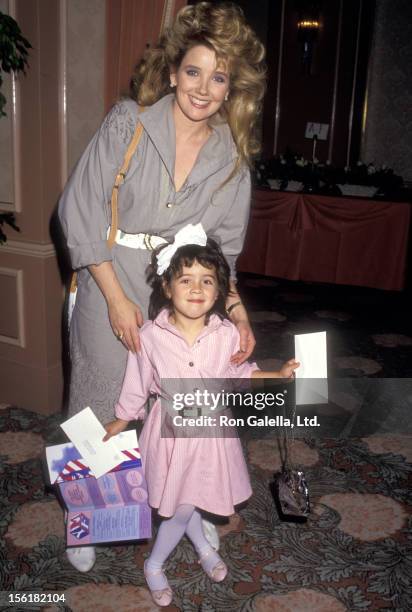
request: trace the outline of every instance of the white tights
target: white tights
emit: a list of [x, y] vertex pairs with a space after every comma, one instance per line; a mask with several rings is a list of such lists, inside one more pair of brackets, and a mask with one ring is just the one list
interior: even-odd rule
[[[163, 520], [159, 528], [157, 536], [150, 556], [146, 562], [145, 567], [147, 572], [151, 574], [150, 587], [153, 590], [165, 588], [165, 577], [159, 573], [163, 564], [185, 534], [189, 537], [193, 544], [199, 557], [206, 559], [201, 563], [205, 569], [212, 570], [221, 559], [211, 546], [204, 535], [201, 516], [194, 506], [187, 504], [183, 504], [178, 507], [173, 517]], [[205, 567], [205, 563], [210, 567]]]

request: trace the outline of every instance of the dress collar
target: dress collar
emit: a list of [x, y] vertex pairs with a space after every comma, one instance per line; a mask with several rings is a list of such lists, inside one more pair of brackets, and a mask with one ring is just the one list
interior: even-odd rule
[[[173, 109], [174, 93], [165, 96], [139, 114], [139, 118], [148, 136], [157, 150], [173, 182], [174, 178], [175, 155], [176, 145]], [[193, 168], [188, 178], [188, 185], [197, 185], [222, 168], [232, 163], [238, 155], [228, 124], [215, 122], [210, 125], [212, 132], [209, 138], [201, 150]]]
[[[199, 340], [212, 333], [218, 330], [222, 326], [228, 327], [232, 324], [226, 319], [221, 319], [217, 314], [212, 314], [209, 319], [208, 323], [200, 333], [196, 340]], [[169, 321], [169, 309], [164, 307], [155, 319], [154, 324], [161, 328], [166, 330], [171, 333], [186, 341], [179, 330], [173, 325]]]

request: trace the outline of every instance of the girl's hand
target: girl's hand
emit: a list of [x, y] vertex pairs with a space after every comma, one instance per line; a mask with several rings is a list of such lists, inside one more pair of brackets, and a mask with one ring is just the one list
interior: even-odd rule
[[256, 341], [252, 330], [248, 320], [243, 320], [236, 323], [235, 324], [237, 328], [240, 335], [240, 347], [239, 351], [232, 356], [230, 362], [236, 365], [239, 365], [246, 361], [252, 353], [256, 344]]
[[123, 343], [126, 348], [134, 353], [140, 351], [140, 343], [138, 329], [143, 323], [143, 317], [140, 308], [125, 296], [124, 297], [108, 302], [108, 313], [112, 329], [117, 338]]
[[112, 437], [120, 433], [126, 429], [128, 425], [129, 421], [126, 421], [121, 419], [117, 419], [105, 425], [106, 433], [103, 439], [104, 442], [108, 440]]
[[284, 378], [286, 379], [290, 378], [294, 378], [294, 372], [300, 365], [300, 363], [293, 359], [291, 359], [283, 364], [279, 371], [280, 378]]

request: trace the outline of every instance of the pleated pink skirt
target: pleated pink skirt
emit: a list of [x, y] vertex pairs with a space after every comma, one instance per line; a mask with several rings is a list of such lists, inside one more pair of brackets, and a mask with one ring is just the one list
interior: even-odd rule
[[191, 504], [202, 510], [221, 516], [230, 516], [235, 512], [234, 506], [248, 499], [252, 493], [249, 476], [240, 441], [236, 437], [185, 438], [161, 437], [161, 409], [159, 399], [151, 409], [139, 438], [142, 461], [148, 488], [149, 504], [165, 517], [172, 517], [180, 504]]

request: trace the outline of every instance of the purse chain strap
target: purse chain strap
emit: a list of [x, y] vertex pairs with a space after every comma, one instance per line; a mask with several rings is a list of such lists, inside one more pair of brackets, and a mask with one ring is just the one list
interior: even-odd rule
[[[294, 430], [295, 426], [296, 410], [296, 399], [295, 397], [292, 419], [290, 427], [284, 428], [285, 434], [285, 459], [284, 466], [286, 470], [292, 470], [291, 459], [291, 454], [293, 445], [295, 438], [295, 434]], [[292, 430], [288, 436], [288, 429]]]

